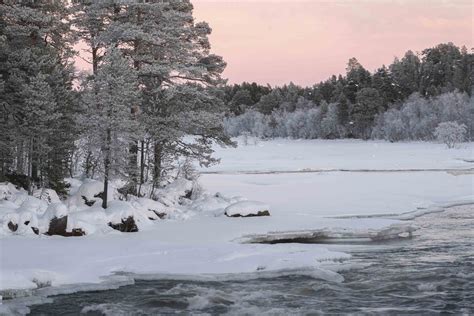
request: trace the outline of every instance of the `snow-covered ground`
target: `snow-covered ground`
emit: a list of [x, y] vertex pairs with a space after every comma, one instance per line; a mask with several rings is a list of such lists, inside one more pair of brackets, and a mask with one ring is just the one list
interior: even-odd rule
[[238, 139], [239, 146], [235, 148], [226, 148], [216, 147], [216, 157], [221, 157], [222, 163], [202, 171], [209, 172], [246, 172], [324, 170], [382, 170], [445, 169], [474, 168], [474, 143], [468, 143], [460, 144], [457, 149], [447, 149], [445, 144], [422, 142], [407, 142], [393, 143], [382, 141], [341, 140], [301, 140], [279, 139], [264, 141], [251, 138], [247, 141], [248, 145], [244, 145], [244, 140]]
[[[47, 286], [39, 292], [52, 293], [84, 288], [84, 284], [106, 282], [107, 286], [114, 286], [131, 280], [113, 273], [131, 273], [159, 277], [205, 277], [240, 273], [260, 276], [270, 273], [303, 273], [339, 281], [340, 277], [336, 272], [339, 261], [348, 259], [349, 255], [328, 249], [321, 245], [286, 244], [274, 245], [245, 243], [257, 240], [275, 240], [288, 238], [327, 237], [384, 238], [384, 233], [391, 236], [411, 231], [410, 222], [396, 220], [396, 216], [357, 218], [332, 218], [351, 215], [398, 214], [424, 208], [439, 210], [436, 206], [458, 202], [474, 202], [474, 176], [470, 170], [474, 165], [474, 144], [463, 144], [460, 149], [449, 150], [438, 144], [420, 143], [395, 143], [348, 141], [306, 141], [275, 140], [233, 149], [218, 149], [216, 155], [222, 158], [222, 163], [209, 170], [220, 173], [202, 175], [200, 181], [207, 193], [196, 200], [179, 204], [179, 191], [190, 184], [183, 183], [163, 191], [158, 202], [147, 199], [140, 199], [129, 202], [112, 201], [112, 210], [102, 214], [101, 208], [85, 206], [81, 195], [87, 195], [91, 200], [100, 186], [92, 190], [93, 183], [81, 188], [84, 183], [74, 180], [70, 199], [62, 203], [55, 200], [39, 202], [19, 191], [0, 203], [0, 217], [10, 214], [2, 220], [3, 233], [0, 237], [0, 290], [7, 296], [17, 291]], [[87, 230], [88, 236], [71, 238], [16, 234], [7, 232], [6, 219], [15, 218], [11, 214], [23, 210], [36, 212], [38, 221], [62, 212], [71, 216], [74, 224]], [[229, 206], [247, 199], [260, 201], [269, 206], [271, 217], [231, 218], [223, 214]], [[105, 222], [130, 215], [141, 218], [139, 233], [120, 233], [107, 226]], [[350, 169], [354, 171], [330, 171], [309, 173], [240, 174], [249, 171], [300, 171], [305, 169], [320, 170]], [[150, 208], [169, 213], [168, 219], [151, 221], [146, 218], [153, 215]], [[436, 169], [431, 171], [408, 171], [407, 169]], [[359, 169], [379, 170], [379, 172], [363, 172]], [[95, 222], [88, 219], [88, 212], [93, 215]], [[231, 207], [232, 212], [238, 212], [235, 207]]]
[[253, 200], [259, 200], [269, 205], [273, 216], [287, 217], [292, 216], [304, 216], [308, 217], [331, 216], [392, 214], [412, 211], [418, 208], [423, 208], [463, 200], [474, 200], [474, 192], [473, 175], [465, 175], [455, 176], [445, 172], [357, 173], [334, 172], [334, 173], [276, 174], [253, 175], [241, 174], [232, 175], [226, 174], [207, 174], [202, 176], [200, 180], [204, 187], [213, 192], [218, 191], [225, 195], [232, 194], [241, 195]]
[[328, 216], [395, 214], [410, 212], [418, 208], [427, 208], [459, 201], [474, 201], [474, 143], [463, 143], [455, 149], [448, 149], [442, 144], [421, 142], [393, 143], [377, 141], [342, 140], [298, 140], [278, 139], [266, 141], [251, 139], [247, 141], [248, 145], [243, 145], [242, 137], [238, 141], [240, 146], [236, 148], [216, 148], [216, 156], [221, 157], [221, 163], [208, 169], [202, 169], [206, 174], [202, 175], [200, 181], [208, 190], [240, 195], [269, 204], [274, 216], [305, 216], [309, 217]]

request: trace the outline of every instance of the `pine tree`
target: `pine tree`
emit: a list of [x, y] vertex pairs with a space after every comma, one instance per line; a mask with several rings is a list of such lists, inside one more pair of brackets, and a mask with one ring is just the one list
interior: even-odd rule
[[[74, 109], [74, 94], [72, 90], [73, 69], [70, 60], [72, 53], [70, 46], [72, 35], [68, 19], [69, 13], [65, 2], [61, 1], [0, 2], [0, 34], [2, 38], [0, 58], [0, 76], [3, 81], [3, 92], [0, 97], [2, 125], [5, 129], [0, 138], [6, 149], [2, 150], [3, 172], [13, 172], [27, 175], [43, 186], [59, 189], [63, 187], [63, 179], [67, 166], [69, 153], [73, 147], [74, 125], [65, 123], [72, 118]], [[59, 116], [58, 120], [51, 120], [50, 115]], [[32, 113], [37, 114], [32, 121], [31, 117]]]
[[463, 58], [459, 49], [452, 43], [448, 43], [446, 44], [440, 44], [433, 48], [425, 49], [422, 54], [422, 61], [420, 91], [421, 94], [425, 96], [434, 96], [444, 92], [453, 91], [454, 87], [454, 80], [456, 68], [456, 64]]
[[348, 63], [346, 70], [346, 75], [347, 83], [344, 91], [347, 99], [352, 103], [356, 103], [356, 95], [360, 90], [369, 86], [371, 81], [371, 76], [369, 72], [360, 64], [356, 58], [351, 58]]
[[379, 110], [383, 105], [383, 100], [379, 93], [377, 89], [371, 88], [364, 88], [358, 92], [356, 98], [356, 102], [352, 110], [351, 117], [354, 122], [354, 130], [355, 136], [364, 139], [368, 139], [370, 136], [371, 129], [375, 118]]
[[[168, 155], [188, 154], [192, 152], [193, 157], [207, 159], [211, 144], [210, 140], [215, 139], [228, 144], [232, 143], [224, 133], [220, 116], [224, 106], [217, 94], [212, 92], [211, 87], [224, 83], [220, 76], [225, 67], [225, 63], [221, 57], [211, 54], [208, 36], [211, 30], [206, 23], [195, 23], [192, 14], [193, 8], [189, 0], [156, 1], [123, 3], [116, 7], [112, 21], [101, 37], [101, 42], [116, 45], [124, 55], [132, 59], [134, 67], [137, 71], [140, 88], [140, 101], [136, 109], [137, 119], [144, 123], [146, 134], [154, 148], [154, 173], [155, 183], [158, 183], [161, 175], [161, 160]], [[138, 143], [133, 145], [130, 150], [131, 154], [129, 181], [130, 192], [136, 194], [137, 183], [144, 181], [143, 166], [138, 172], [137, 168], [140, 164], [137, 160], [143, 161], [144, 149], [140, 152], [142, 159], [138, 159]], [[176, 133], [176, 127], [193, 126], [185, 129], [188, 134], [198, 136], [192, 151], [182, 149], [184, 132]], [[195, 114], [190, 124], [183, 124], [183, 110]], [[177, 99], [179, 98], [193, 103], [188, 105]], [[173, 104], [181, 104], [178, 108], [168, 104]], [[220, 111], [215, 111], [216, 104], [220, 107]], [[171, 98], [174, 102], [168, 102]]]
[[472, 95], [474, 83], [474, 73], [473, 69], [474, 61], [474, 54], [469, 54], [467, 49], [464, 45], [461, 50], [461, 58], [455, 63], [455, 67], [454, 71], [453, 80], [454, 87], [461, 92], [465, 92], [469, 95]]
[[391, 74], [388, 68], [384, 65], [377, 70], [374, 74], [372, 78], [372, 87], [378, 90], [381, 95], [383, 99], [383, 109], [384, 111], [388, 109], [389, 105], [395, 103], [401, 99], [401, 92], [395, 83]]
[[394, 61], [389, 67], [390, 71], [392, 75], [395, 86], [400, 91], [402, 100], [408, 97], [413, 93], [419, 91], [421, 76], [421, 62], [419, 58], [416, 54], [409, 50], [400, 61], [397, 57]]
[[83, 102], [86, 110], [80, 118], [80, 122], [86, 127], [84, 137], [89, 140], [91, 148], [95, 147], [100, 156], [104, 181], [103, 202], [102, 207], [107, 209], [108, 189], [109, 179], [113, 176], [124, 176], [128, 174], [129, 145], [137, 139], [138, 124], [130, 110], [138, 101], [138, 88], [136, 71], [131, 66], [131, 61], [121, 55], [118, 49], [110, 48], [107, 52], [104, 61], [98, 68], [96, 76], [85, 84], [85, 90], [83, 94]]

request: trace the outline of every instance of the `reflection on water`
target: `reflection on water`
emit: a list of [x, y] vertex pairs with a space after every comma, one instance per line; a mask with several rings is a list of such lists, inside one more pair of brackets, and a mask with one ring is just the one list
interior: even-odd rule
[[449, 210], [443, 213], [427, 215], [414, 220], [421, 228], [411, 240], [384, 245], [357, 247], [353, 251], [353, 263], [361, 268], [341, 272], [345, 279], [344, 283], [334, 283], [302, 276], [290, 276], [242, 281], [212, 282], [177, 281], [170, 280], [152, 281], [137, 281], [135, 285], [105, 292], [88, 292], [57, 296], [53, 303], [31, 307], [32, 314], [38, 315], [127, 315], [170, 314], [249, 314], [253, 315], [304, 314], [381, 314], [385, 315], [426, 314], [474, 314], [474, 212], [473, 205]]

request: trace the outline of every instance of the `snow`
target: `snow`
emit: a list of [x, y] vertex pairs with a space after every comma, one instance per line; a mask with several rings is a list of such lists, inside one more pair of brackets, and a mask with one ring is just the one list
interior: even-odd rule
[[379, 173], [333, 172], [329, 173], [273, 174], [254, 175], [250, 174], [208, 174], [201, 176], [200, 181], [205, 188], [211, 192], [218, 191], [225, 195], [237, 195], [244, 196], [250, 200], [257, 200], [269, 205], [272, 216], [276, 216], [284, 218], [288, 216], [340, 216], [390, 214], [407, 212], [419, 208], [425, 208], [435, 205], [469, 199], [474, 200], [474, 192], [473, 175], [454, 176], [445, 172], [418, 172], [414, 174], [409, 172]]
[[[240, 220], [227, 218], [223, 213], [231, 206], [241, 205], [258, 209], [264, 205], [254, 202], [247, 202], [241, 197], [227, 197], [221, 194], [207, 194], [185, 205], [179, 205], [175, 211], [186, 216], [172, 218], [168, 220], [152, 222], [147, 216], [150, 207], [168, 209], [162, 203], [142, 198], [128, 202], [111, 200], [109, 209], [104, 211], [98, 206], [80, 206], [68, 211], [68, 230], [79, 227], [87, 233], [85, 237], [71, 238], [13, 234], [0, 239], [1, 259], [0, 289], [5, 293], [16, 293], [15, 290], [36, 289], [39, 283], [54, 288], [63, 287], [69, 290], [85, 283], [101, 284], [105, 278], [119, 272], [155, 275], [217, 275], [240, 273], [261, 274], [303, 271], [315, 277], [325, 277], [329, 275], [336, 280], [341, 280], [339, 275], [326, 269], [329, 261], [338, 266], [339, 261], [351, 257], [346, 254], [328, 250], [324, 247], [312, 245], [257, 245], [241, 244], [243, 236], [280, 232], [289, 230], [334, 229], [345, 229], [369, 234], [399, 222], [391, 219], [362, 219], [356, 222], [346, 219], [329, 219], [300, 216], [288, 216], [284, 218], [265, 218], [247, 219], [244, 226]], [[133, 234], [120, 233], [105, 225], [108, 221], [118, 221], [132, 215], [136, 220], [141, 232]], [[44, 214], [44, 219], [63, 215], [68, 201], [64, 204], [50, 204]], [[184, 185], [174, 185], [178, 189]]]
[[426, 142], [403, 142], [393, 143], [382, 141], [341, 140], [294, 140], [286, 139], [258, 140], [256, 145], [243, 145], [243, 139], [238, 138], [239, 148], [227, 148], [215, 147], [215, 156], [221, 158], [221, 163], [208, 169], [200, 169], [205, 172], [254, 172], [326, 170], [391, 170], [424, 169], [451, 169], [474, 168], [473, 164], [465, 161], [474, 161], [474, 143], [464, 143], [457, 149], [447, 149], [446, 145]]
[[337, 216], [391, 214], [398, 214], [462, 200], [474, 200], [474, 183], [472, 171], [474, 167], [474, 143], [464, 143], [457, 149], [448, 149], [442, 144], [422, 142], [394, 143], [375, 141], [343, 140], [302, 140], [274, 139], [247, 146], [242, 145], [237, 148], [224, 148], [216, 147], [216, 156], [221, 157], [221, 163], [208, 169], [201, 169], [206, 173], [200, 177], [201, 184], [210, 192], [218, 191], [225, 195], [240, 195], [252, 200], [257, 200], [269, 205], [273, 216]]
[[[0, 184], [0, 289], [3, 296], [38, 293], [63, 293], [81, 289], [101, 289], [131, 283], [134, 277], [166, 278], [218, 278], [223, 275], [257, 277], [282, 273], [303, 273], [309, 276], [341, 281], [341, 276], [335, 272], [350, 255], [320, 245], [310, 244], [256, 244], [252, 243], [323, 236], [329, 238], [366, 238], [374, 240], [404, 236], [416, 229], [408, 219], [430, 212], [437, 212], [460, 201], [465, 204], [474, 203], [474, 174], [464, 170], [472, 169], [474, 144], [465, 144], [461, 149], [449, 150], [437, 144], [413, 143], [394, 144], [378, 142], [338, 141], [300, 141], [276, 140], [236, 149], [219, 149], [217, 155], [222, 157], [222, 164], [211, 169], [218, 174], [203, 174], [199, 180], [206, 192], [192, 199], [182, 198], [197, 184], [181, 179], [154, 193], [158, 201], [145, 198], [133, 198], [128, 201], [119, 201], [117, 190], [112, 188], [108, 210], [101, 209], [100, 198], [95, 197], [102, 189], [100, 181], [67, 179], [71, 185], [70, 196], [63, 202], [54, 198], [42, 200], [6, 184]], [[36, 227], [42, 232], [46, 232], [50, 218], [68, 215], [68, 230], [80, 228], [88, 234], [82, 237], [68, 238], [56, 236], [35, 235], [30, 227]], [[139, 228], [139, 233], [121, 233], [108, 226], [109, 221], [116, 223], [133, 215]], [[247, 214], [263, 209], [271, 211], [271, 217], [229, 218], [224, 213], [243, 212]], [[282, 171], [300, 171], [308, 168], [329, 170], [324, 172], [278, 173]], [[9, 220], [20, 225], [14, 234], [8, 227]], [[83, 197], [97, 202], [91, 207], [85, 205]], [[241, 174], [246, 171], [273, 172], [268, 174]], [[395, 169], [422, 169], [426, 171], [395, 171]], [[159, 214], [166, 214], [162, 221]]]

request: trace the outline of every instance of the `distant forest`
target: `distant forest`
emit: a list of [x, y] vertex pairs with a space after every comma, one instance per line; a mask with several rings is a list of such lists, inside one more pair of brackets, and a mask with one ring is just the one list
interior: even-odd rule
[[372, 73], [363, 67], [356, 58], [351, 58], [347, 65], [346, 74], [332, 77], [311, 87], [301, 87], [291, 83], [281, 87], [262, 86], [255, 83], [246, 83], [231, 85], [224, 88], [225, 99], [229, 112], [225, 124], [227, 132], [232, 136], [246, 134], [266, 138], [278, 137], [335, 139], [340, 138], [358, 138], [363, 139], [378, 138], [392, 141], [407, 140], [431, 140], [435, 129], [440, 123], [448, 121], [466, 125], [467, 137], [472, 140], [474, 130], [473, 71], [474, 55], [465, 47], [460, 48], [451, 43], [447, 43], [428, 48], [419, 53], [408, 51], [401, 59], [397, 58], [388, 66], [384, 65]]

